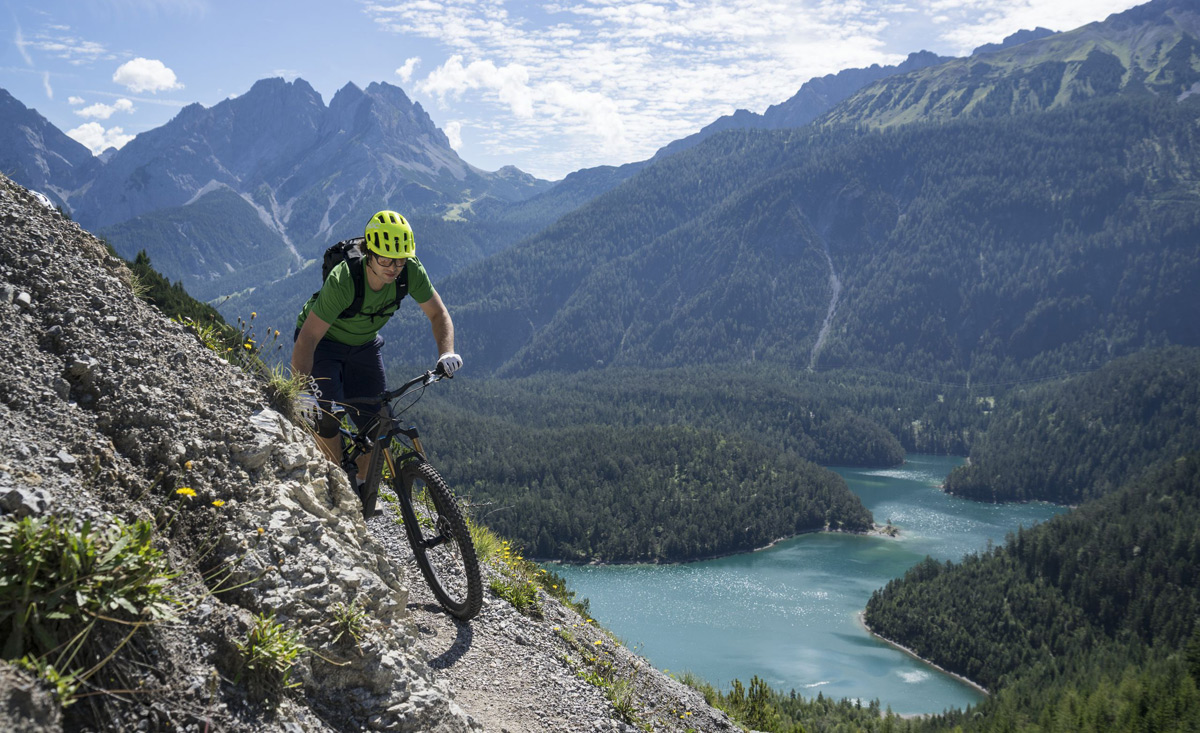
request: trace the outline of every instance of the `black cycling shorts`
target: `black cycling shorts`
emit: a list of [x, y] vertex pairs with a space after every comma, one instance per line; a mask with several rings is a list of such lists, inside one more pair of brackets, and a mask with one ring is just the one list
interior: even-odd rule
[[382, 353], [383, 339], [377, 335], [373, 341], [359, 346], [349, 346], [324, 337], [319, 341], [314, 353], [311, 375], [321, 393], [319, 397], [320, 416], [317, 425], [317, 434], [328, 439], [336, 435], [340, 424], [336, 411], [343, 408], [355, 426], [361, 428], [365, 421], [378, 413], [380, 406], [379, 398], [386, 386]]

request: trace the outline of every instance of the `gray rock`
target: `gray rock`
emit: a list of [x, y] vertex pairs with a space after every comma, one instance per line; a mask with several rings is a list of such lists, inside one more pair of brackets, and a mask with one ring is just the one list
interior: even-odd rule
[[0, 661], [0, 729], [8, 733], [52, 733], [63, 730], [61, 706], [55, 701], [44, 685], [40, 684], [30, 673], [15, 667], [6, 662]]
[[44, 491], [39, 489], [24, 487], [0, 488], [0, 507], [8, 514], [12, 514], [18, 517], [37, 516], [45, 514], [50, 504], [50, 496]]

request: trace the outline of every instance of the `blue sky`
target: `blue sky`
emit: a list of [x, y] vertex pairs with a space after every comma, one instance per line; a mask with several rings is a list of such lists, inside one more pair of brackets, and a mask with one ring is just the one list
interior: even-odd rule
[[557, 179], [580, 168], [646, 159], [661, 147], [740, 107], [759, 112], [790, 97], [806, 80], [848, 68], [897, 63], [917, 49], [958, 56], [1024, 28], [1069, 30], [1141, 3], [1130, 0], [549, 0], [542, 2], [483, 0], [44, 0], [31, 2], [0, 1], [0, 86], [96, 152], [165, 123], [188, 103], [210, 106], [247, 91], [259, 79], [277, 76], [307, 80], [327, 102], [346, 83], [392, 82], [421, 104], [467, 162], [489, 171], [510, 164], [544, 178]]

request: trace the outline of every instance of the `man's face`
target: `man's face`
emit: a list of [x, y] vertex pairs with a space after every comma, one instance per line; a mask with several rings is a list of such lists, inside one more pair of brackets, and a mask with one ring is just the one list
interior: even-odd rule
[[377, 275], [382, 278], [385, 284], [392, 282], [398, 277], [406, 263], [406, 258], [389, 258], [377, 255], [373, 255], [374, 268]]

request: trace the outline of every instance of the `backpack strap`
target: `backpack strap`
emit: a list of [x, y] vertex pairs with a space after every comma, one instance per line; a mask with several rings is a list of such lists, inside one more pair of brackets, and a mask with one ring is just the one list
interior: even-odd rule
[[[363, 256], [354, 256], [347, 250], [344, 258], [354, 286], [354, 296], [351, 302], [338, 316], [338, 320], [350, 318], [360, 313], [364, 303], [366, 287]], [[395, 297], [392, 303], [386, 305], [380, 310], [373, 313], [367, 313], [373, 320], [378, 317], [389, 319], [398, 309], [401, 302], [408, 292], [408, 270], [407, 264], [395, 281]], [[319, 290], [311, 296], [310, 300], [317, 298]]]
[[[373, 313], [367, 313], [373, 320], [378, 317], [386, 319], [390, 318], [398, 309], [403, 298], [407, 295], [408, 289], [408, 271], [407, 264], [394, 282], [395, 288], [395, 298], [390, 304], [386, 305], [380, 310]], [[361, 299], [358, 306], [361, 308]], [[360, 260], [360, 271], [362, 266]]]
[[347, 256], [346, 261], [354, 286], [354, 296], [349, 306], [339, 314], [339, 319], [349, 318], [359, 313], [362, 308], [365, 295], [365, 276], [362, 257], [351, 257]]

